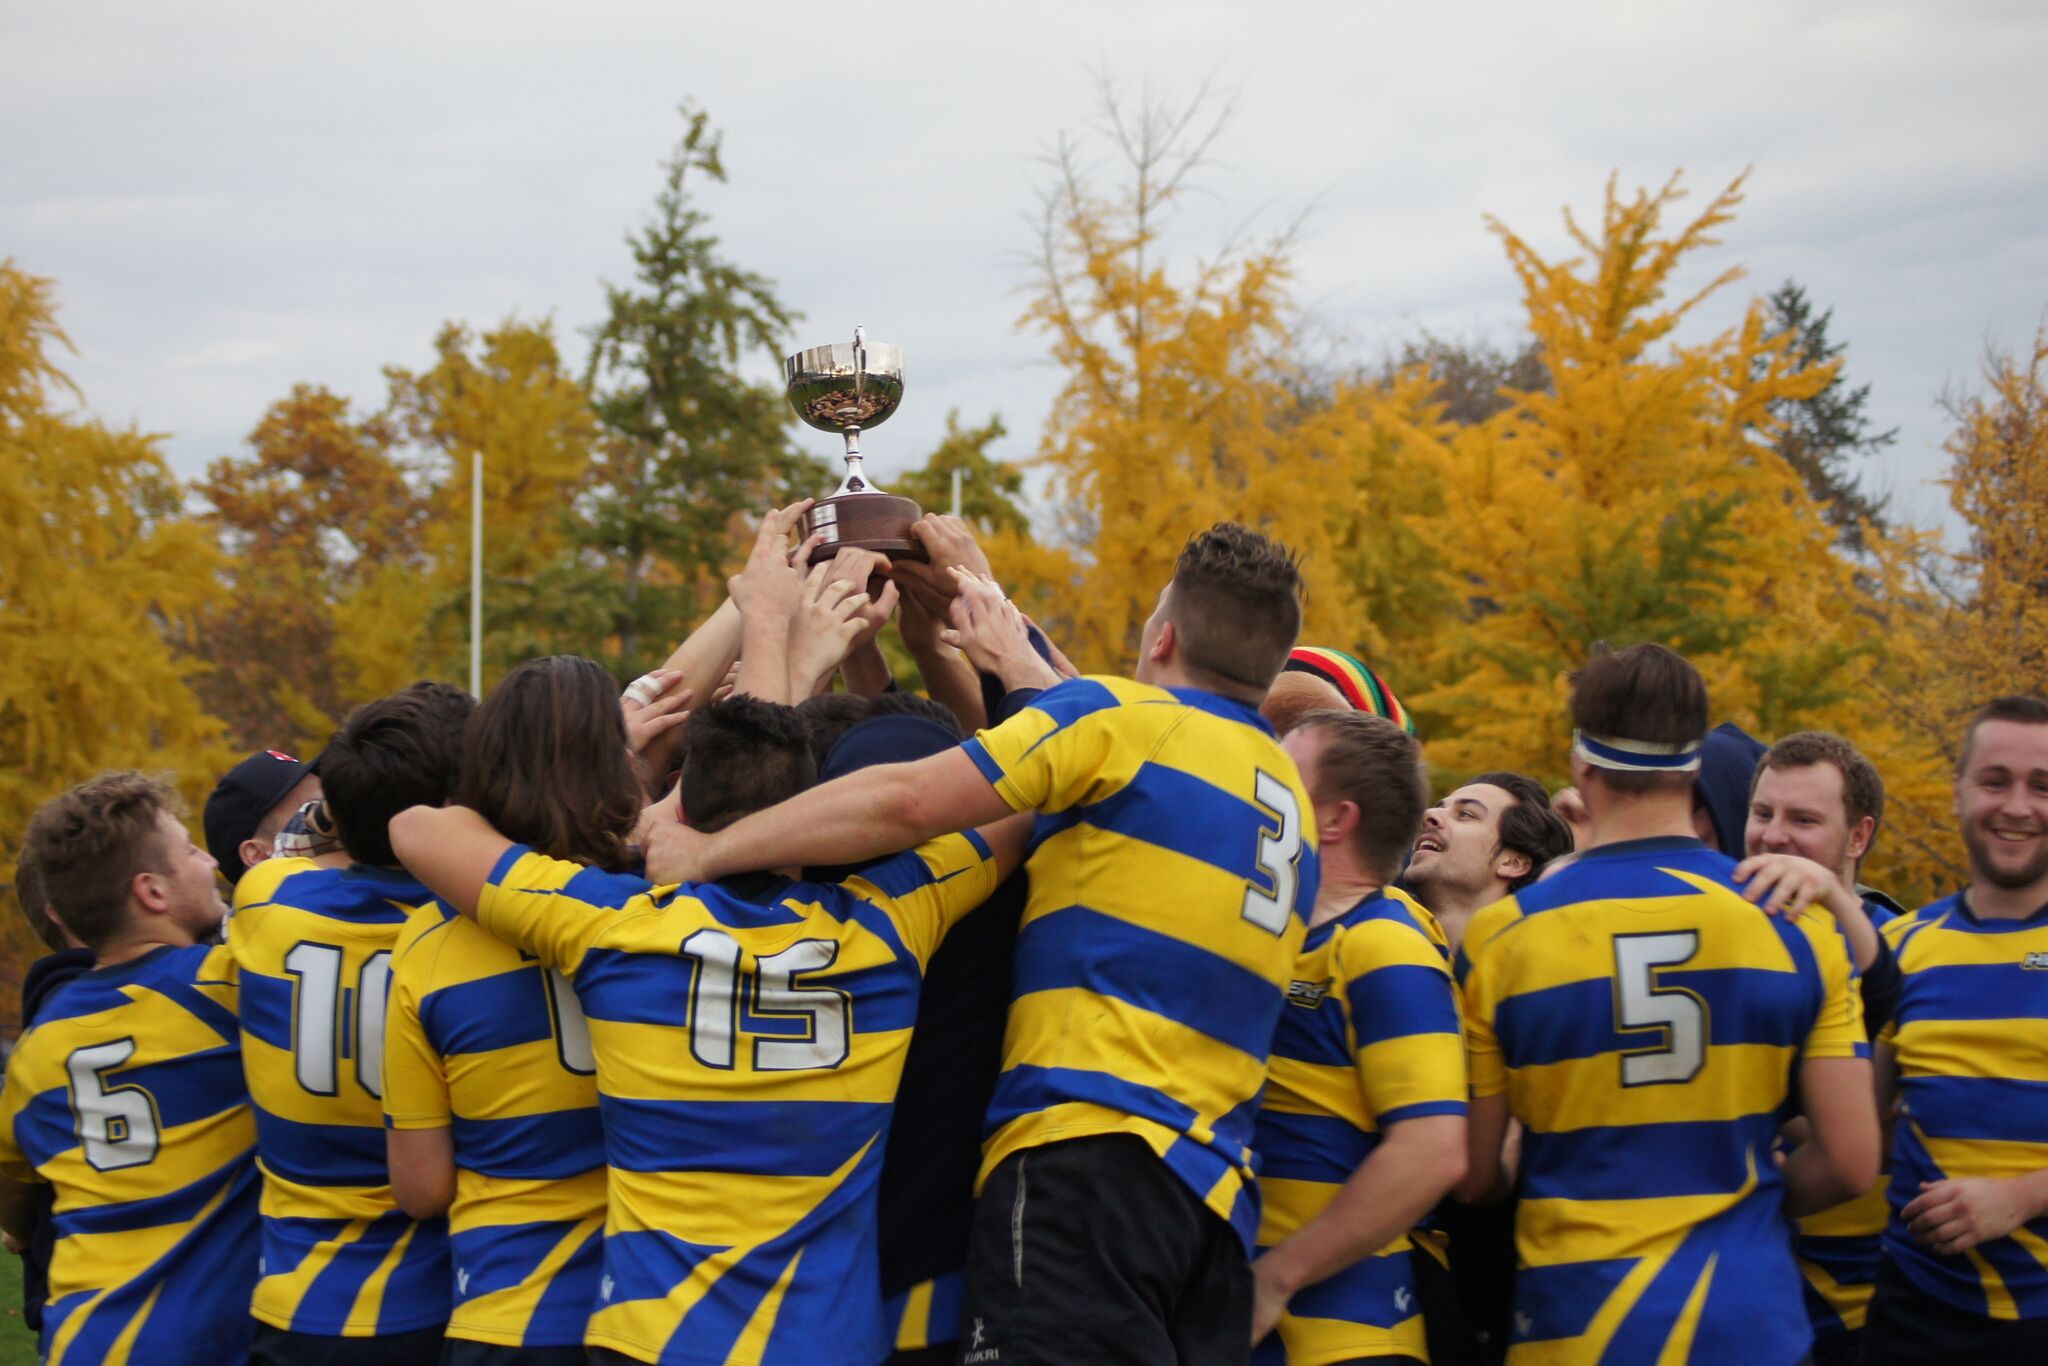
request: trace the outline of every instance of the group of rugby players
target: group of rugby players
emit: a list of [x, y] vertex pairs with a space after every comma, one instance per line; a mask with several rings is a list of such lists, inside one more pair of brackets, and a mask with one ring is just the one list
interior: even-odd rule
[[[224, 780], [197, 846], [168, 787], [133, 770], [52, 797], [30, 823], [16, 881], [24, 913], [59, 953], [37, 965], [0, 1101], [0, 1230], [48, 1286], [32, 1306], [47, 1362], [484, 1363], [1109, 1363], [2048, 1362], [2048, 701], [1995, 699], [1962, 736], [1954, 793], [1971, 885], [1903, 915], [1856, 881], [1884, 814], [1882, 781], [1846, 739], [1802, 732], [1720, 768], [1700, 673], [1659, 644], [1599, 649], [1571, 679], [1570, 793], [1487, 772], [1433, 803], [1406, 714], [1373, 671], [1338, 651], [1298, 648], [1301, 579], [1284, 547], [1232, 523], [1192, 536], [1143, 631], [1131, 677], [1081, 677], [999, 590], [964, 523], [927, 518], [924, 563], [788, 545], [804, 505], [770, 513], [726, 604], [623, 698], [602, 666], [569, 656], [524, 663], [483, 698], [424, 682], [353, 711], [313, 766], [259, 754]], [[873, 638], [893, 614], [931, 696], [898, 692]]]

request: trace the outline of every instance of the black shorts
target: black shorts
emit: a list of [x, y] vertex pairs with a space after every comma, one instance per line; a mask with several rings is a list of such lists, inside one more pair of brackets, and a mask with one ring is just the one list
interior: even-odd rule
[[2048, 1360], [2048, 1319], [2004, 1320], [1966, 1312], [1919, 1290], [1888, 1257], [1881, 1263], [1862, 1339], [1864, 1366], [1921, 1366], [1925, 1363], [1966, 1363], [1970, 1366], [2039, 1366]]
[[249, 1359], [252, 1366], [438, 1366], [443, 1345], [445, 1325], [378, 1337], [338, 1337], [289, 1332], [258, 1321], [255, 1326]]
[[449, 1337], [446, 1341], [440, 1359], [440, 1366], [587, 1366], [591, 1356], [583, 1345], [565, 1346], [510, 1346]]
[[965, 1366], [1025, 1366], [1029, 1363], [1088, 1363], [1092, 1366], [1241, 1366], [1249, 1358], [1253, 1279], [1243, 1244], [1229, 1224], [1205, 1207], [1144, 1142], [1134, 1137], [1114, 1135], [1058, 1142], [1010, 1155], [990, 1175], [977, 1206], [969, 1244], [959, 1361]]

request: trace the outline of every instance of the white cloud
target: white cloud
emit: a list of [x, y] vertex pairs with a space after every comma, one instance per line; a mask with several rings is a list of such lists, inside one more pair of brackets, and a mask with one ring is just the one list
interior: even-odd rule
[[82, 351], [70, 367], [97, 412], [167, 432], [181, 471], [235, 448], [268, 403], [305, 379], [375, 403], [384, 364], [422, 365], [442, 321], [553, 316], [572, 356], [601, 306], [600, 282], [630, 273], [622, 237], [647, 211], [681, 98], [695, 98], [725, 130], [730, 183], [704, 200], [728, 250], [806, 314], [797, 344], [836, 339], [858, 321], [907, 352], [909, 403], [874, 441], [879, 476], [930, 447], [954, 405], [971, 421], [1002, 411], [1010, 456], [1028, 455], [1055, 384], [1038, 339], [1015, 330], [1037, 155], [1060, 131], [1092, 121], [1092, 66], [1179, 95], [1212, 73], [1237, 92], [1238, 114], [1172, 240], [1198, 251], [1261, 209], [1273, 225], [1317, 200], [1299, 256], [1299, 294], [1325, 324], [1375, 349], [1425, 327], [1466, 336], [1512, 326], [1516, 286], [1480, 216], [1493, 212], [1547, 250], [1564, 250], [1560, 207], [1591, 214], [1610, 169], [1632, 186], [1686, 168], [1697, 202], [1752, 164], [1748, 204], [1701, 275], [1740, 261], [1755, 292], [1794, 277], [1828, 308], [1880, 423], [1902, 429], [1880, 472], [1916, 512], [1938, 508], [1939, 389], [1972, 373], [1986, 337], [2024, 341], [2048, 305], [2048, 154], [2033, 94], [2048, 45], [2048, 16], [2033, 9], [1889, 4], [1769, 5], [1752, 1], [1708, 7], [1334, 4], [975, 7], [918, 3], [842, 13], [820, 6], [484, 5], [14, 7], [0, 41], [0, 252], [59, 281], [64, 324]]

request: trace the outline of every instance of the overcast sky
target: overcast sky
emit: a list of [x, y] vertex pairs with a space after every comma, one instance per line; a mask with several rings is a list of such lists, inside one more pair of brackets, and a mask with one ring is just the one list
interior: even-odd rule
[[857, 320], [906, 352], [906, 406], [866, 442], [879, 479], [928, 452], [953, 406], [971, 421], [999, 411], [1012, 430], [1000, 453], [1028, 457], [1055, 384], [1040, 338], [1015, 329], [1039, 155], [1061, 131], [1088, 128], [1097, 69], [1180, 96], [1214, 75], [1238, 107], [1175, 239], [1186, 251], [1211, 247], [1246, 219], [1275, 227], [1314, 202], [1298, 255], [1300, 303], [1366, 358], [1425, 329], [1460, 338], [1513, 339], [1515, 282], [1480, 217], [1494, 212], [1544, 248], [1563, 252], [1562, 206], [1593, 218], [1609, 171], [1637, 186], [1685, 168], [1698, 202], [1752, 164], [1748, 203], [1706, 270], [1745, 264], [1751, 278], [1709, 309], [1709, 323], [1732, 324], [1746, 295], [1795, 277], [1827, 308], [1878, 423], [1902, 433], [1872, 477], [1922, 520], [1939, 514], [1943, 386], [1971, 380], [1986, 344], [2026, 344], [2048, 307], [2047, 7], [2036, 4], [1427, 5], [1243, 3], [826, 6], [783, 4], [32, 5], [0, 3], [0, 257], [57, 280], [73, 373], [97, 415], [164, 433], [173, 466], [191, 476], [242, 440], [294, 381], [318, 382], [376, 407], [384, 364], [424, 367], [442, 322], [549, 317], [577, 366], [606, 281], [630, 275], [622, 235], [645, 216], [686, 97], [724, 127], [730, 182], [703, 201], [734, 260], [772, 278], [804, 320], [798, 345], [843, 339]]

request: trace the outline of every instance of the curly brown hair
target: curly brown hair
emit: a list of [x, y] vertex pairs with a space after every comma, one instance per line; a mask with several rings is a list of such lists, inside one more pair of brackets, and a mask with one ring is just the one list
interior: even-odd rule
[[81, 945], [95, 949], [119, 933], [128, 922], [130, 888], [136, 874], [169, 870], [175, 851], [168, 849], [161, 823], [163, 815], [181, 818], [184, 810], [175, 792], [165, 783], [135, 770], [107, 773], [72, 788], [41, 805], [29, 822], [21, 857], [22, 864], [32, 868], [31, 885]]
[[1853, 830], [1866, 816], [1881, 824], [1886, 798], [1882, 777], [1868, 759], [1848, 740], [1831, 732], [1803, 731], [1784, 737], [1770, 747], [1758, 763], [1749, 785], [1751, 798], [1765, 769], [1785, 770], [1827, 764], [1834, 766], [1842, 777], [1846, 822]]
[[1169, 594], [1168, 616], [1175, 624], [1184, 661], [1196, 671], [1264, 696], [1285, 664], [1300, 632], [1303, 584], [1297, 555], [1280, 543], [1237, 523], [1225, 522], [1191, 536], [1178, 558]]

